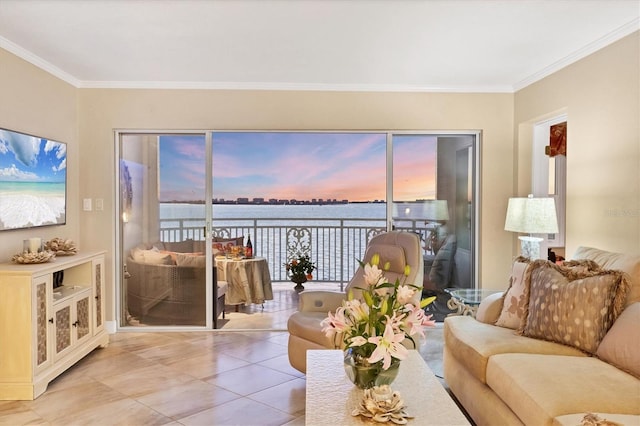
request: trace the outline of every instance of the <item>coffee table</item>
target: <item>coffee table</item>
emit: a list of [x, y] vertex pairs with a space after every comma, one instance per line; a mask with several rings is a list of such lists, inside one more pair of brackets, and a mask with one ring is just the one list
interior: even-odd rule
[[[363, 391], [352, 384], [346, 376], [343, 365], [343, 352], [339, 350], [307, 350], [306, 407], [305, 419], [306, 425], [366, 425], [377, 424], [360, 417], [355, 417], [350, 414], [362, 399]], [[409, 425], [469, 425], [470, 423], [416, 350], [410, 350], [408, 358], [401, 362], [397, 378], [391, 385], [393, 390], [399, 391], [407, 407], [406, 411], [416, 418], [409, 420]]]

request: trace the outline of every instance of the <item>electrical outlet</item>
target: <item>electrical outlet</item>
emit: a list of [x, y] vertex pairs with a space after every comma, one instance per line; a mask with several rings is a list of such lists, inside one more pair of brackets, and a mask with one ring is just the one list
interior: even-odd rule
[[100, 198], [95, 199], [95, 203], [96, 211], [103, 211], [104, 209], [104, 199]]
[[92, 211], [92, 201], [90, 198], [86, 198], [84, 199], [83, 200], [83, 210], [86, 211]]

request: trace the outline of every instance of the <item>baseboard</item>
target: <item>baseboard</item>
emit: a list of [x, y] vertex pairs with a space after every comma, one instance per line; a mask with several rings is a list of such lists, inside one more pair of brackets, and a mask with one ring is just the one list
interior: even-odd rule
[[117, 330], [117, 325], [116, 321], [105, 321], [105, 330], [106, 330], [108, 334], [115, 334]]

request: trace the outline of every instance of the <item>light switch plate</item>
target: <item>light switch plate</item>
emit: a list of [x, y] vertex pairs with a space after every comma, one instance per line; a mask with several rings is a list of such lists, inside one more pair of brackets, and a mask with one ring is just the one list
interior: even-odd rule
[[83, 210], [86, 211], [92, 211], [92, 201], [90, 198], [86, 198], [84, 199], [83, 200]]
[[96, 198], [98, 199], [95, 199], [95, 203], [96, 211], [103, 211], [104, 209], [104, 199], [100, 198]]

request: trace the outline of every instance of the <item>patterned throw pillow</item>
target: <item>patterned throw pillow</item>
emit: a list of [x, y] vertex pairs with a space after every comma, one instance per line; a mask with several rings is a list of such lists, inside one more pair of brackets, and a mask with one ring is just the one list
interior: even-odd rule
[[525, 316], [525, 311], [528, 300], [528, 293], [525, 287], [526, 282], [525, 277], [529, 263], [529, 259], [522, 257], [518, 257], [514, 261], [510, 278], [509, 286], [503, 297], [503, 302], [501, 314], [494, 325], [512, 329], [517, 329], [521, 324]]
[[564, 268], [547, 261], [538, 260], [531, 263], [528, 277], [529, 299], [525, 321], [520, 330], [523, 335], [534, 338], [538, 338], [571, 346], [591, 354], [595, 353], [599, 344], [623, 308], [628, 286], [624, 273], [620, 271], [587, 271], [579, 269]]

